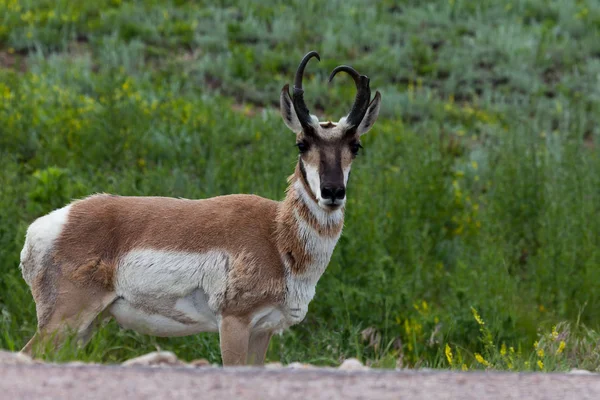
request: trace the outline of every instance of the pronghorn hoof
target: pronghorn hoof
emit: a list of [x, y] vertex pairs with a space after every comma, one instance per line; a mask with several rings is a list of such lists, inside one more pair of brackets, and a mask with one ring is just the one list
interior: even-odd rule
[[4, 351], [0, 350], [0, 365], [10, 365], [29, 364], [33, 364], [37, 362], [28, 355], [20, 352], [14, 352]]

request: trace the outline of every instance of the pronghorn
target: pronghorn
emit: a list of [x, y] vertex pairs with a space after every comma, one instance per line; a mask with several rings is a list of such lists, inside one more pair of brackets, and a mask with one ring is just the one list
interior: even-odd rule
[[287, 83], [280, 93], [280, 111], [286, 126], [295, 133], [299, 156], [295, 171], [289, 178], [285, 199], [279, 202], [252, 195], [237, 194], [197, 200], [156, 197], [124, 197], [100, 193], [74, 202], [37, 219], [28, 228], [20, 265], [24, 279], [31, 288], [36, 304], [38, 331], [22, 351], [31, 353], [38, 343], [52, 338], [55, 345], [60, 344], [68, 329], [72, 329], [83, 344], [87, 341], [99, 319], [112, 315], [122, 327], [157, 336], [181, 336], [204, 332], [219, 332], [223, 365], [263, 364], [271, 335], [302, 321], [315, 292], [317, 282], [326, 269], [343, 227], [345, 192], [352, 162], [360, 147], [360, 137], [372, 127], [379, 113], [381, 97], [377, 91], [372, 101], [368, 77], [347, 66], [338, 66], [330, 73], [329, 82], [340, 71], [353, 77], [357, 90], [355, 101], [348, 115], [337, 122], [321, 122], [309, 112], [303, 98], [302, 80], [305, 67], [312, 56], [320, 60], [318, 52], [305, 54], [296, 72], [292, 97]]

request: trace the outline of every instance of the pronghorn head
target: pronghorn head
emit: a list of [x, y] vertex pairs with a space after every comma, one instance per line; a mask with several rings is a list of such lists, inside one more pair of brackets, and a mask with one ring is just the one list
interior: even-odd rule
[[302, 79], [305, 66], [312, 57], [320, 58], [317, 52], [313, 51], [305, 55], [296, 72], [292, 97], [289, 93], [289, 84], [283, 87], [280, 98], [280, 109], [284, 122], [296, 135], [296, 141], [299, 152], [299, 168], [304, 182], [310, 189], [315, 200], [321, 208], [330, 211], [338, 209], [344, 205], [346, 197], [346, 187], [350, 173], [351, 163], [361, 147], [360, 137], [371, 129], [377, 118], [380, 109], [381, 97], [377, 90], [372, 102], [368, 76], [361, 75], [353, 68], [344, 65], [336, 67], [329, 76], [329, 82], [339, 72], [346, 72], [353, 78], [357, 89], [356, 98], [349, 114], [336, 122], [319, 122], [317, 117], [310, 114], [303, 97]]

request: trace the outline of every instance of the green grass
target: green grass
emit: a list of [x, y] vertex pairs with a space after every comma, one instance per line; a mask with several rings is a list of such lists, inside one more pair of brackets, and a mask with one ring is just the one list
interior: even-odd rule
[[[333, 365], [352, 355], [378, 367], [422, 367], [558, 371], [576, 367], [600, 371], [598, 344], [600, 324], [600, 71], [600, 3], [593, 1], [384, 1], [372, 6], [360, 1], [204, 1], [0, 1], [0, 348], [18, 350], [36, 330], [34, 303], [17, 267], [26, 228], [35, 218], [78, 198], [97, 192], [201, 198], [220, 194], [246, 192], [280, 200], [295, 161], [294, 140], [275, 109], [281, 87], [292, 80], [297, 63], [307, 50], [319, 50], [323, 62], [310, 64], [304, 81], [310, 108], [325, 118], [338, 118], [348, 111], [355, 91], [347, 77], [327, 86], [327, 74], [337, 64], [350, 64], [371, 77], [371, 87], [383, 93], [381, 118], [364, 140], [364, 150], [356, 160], [349, 188], [346, 227], [304, 322], [272, 340], [268, 360]], [[220, 363], [217, 335], [207, 334], [171, 339], [152, 338], [121, 329], [113, 322], [103, 325], [86, 348], [45, 352], [45, 359], [115, 362], [159, 348], [170, 349], [184, 359], [204, 358]]]

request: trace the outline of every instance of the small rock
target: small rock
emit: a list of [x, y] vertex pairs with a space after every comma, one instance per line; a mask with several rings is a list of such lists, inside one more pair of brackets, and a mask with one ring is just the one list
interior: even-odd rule
[[594, 374], [593, 372], [587, 370], [581, 369], [572, 369], [568, 372], [571, 374], [583, 375]]
[[201, 367], [210, 366], [210, 362], [208, 360], [204, 359], [196, 359], [198, 360], [194, 360], [189, 363], [189, 366], [196, 367]]
[[65, 364], [63, 365], [72, 366], [76, 366], [78, 367], [83, 366], [96, 365], [92, 363], [87, 363], [80, 361], [72, 361]]
[[351, 358], [344, 360], [342, 364], [339, 367], [340, 370], [368, 370], [369, 368], [363, 365], [358, 359], [354, 358]]
[[315, 368], [313, 365], [309, 364], [302, 363], [298, 362], [294, 362], [289, 364], [285, 367], [292, 369], [304, 369]]
[[283, 367], [282, 363], [278, 362], [272, 362], [265, 364], [264, 368], [265, 367], [267, 369], [278, 369]]
[[167, 351], [160, 351], [158, 352], [153, 352], [126, 361], [121, 365], [126, 366], [182, 366], [186, 364], [180, 361], [174, 353]]

